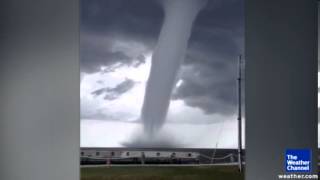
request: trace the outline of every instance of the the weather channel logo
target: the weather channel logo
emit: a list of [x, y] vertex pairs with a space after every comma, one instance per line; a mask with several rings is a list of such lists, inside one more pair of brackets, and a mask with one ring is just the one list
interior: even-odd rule
[[286, 152], [286, 172], [310, 172], [311, 170], [311, 150], [309, 149], [287, 149]]

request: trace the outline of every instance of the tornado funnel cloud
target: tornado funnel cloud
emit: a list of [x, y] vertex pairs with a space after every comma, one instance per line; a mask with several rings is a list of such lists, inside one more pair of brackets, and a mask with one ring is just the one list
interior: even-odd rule
[[192, 28], [193, 22], [202, 8], [206, 5], [206, 0], [164, 0], [162, 3], [164, 9], [165, 17], [163, 25], [158, 40], [157, 45], [152, 57], [152, 63], [149, 77], [146, 88], [143, 106], [141, 113], [141, 118], [143, 122], [145, 134], [151, 138], [157, 133], [164, 123], [167, 113], [170, 101], [170, 97], [174, 86], [179, 68], [184, 58]]

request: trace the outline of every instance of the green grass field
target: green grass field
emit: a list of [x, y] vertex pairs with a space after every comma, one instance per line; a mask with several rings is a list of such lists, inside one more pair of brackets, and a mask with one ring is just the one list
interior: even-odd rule
[[81, 168], [81, 180], [243, 180], [244, 178], [243, 174], [239, 173], [236, 167], [210, 167], [203, 166], [199, 167], [107, 167]]

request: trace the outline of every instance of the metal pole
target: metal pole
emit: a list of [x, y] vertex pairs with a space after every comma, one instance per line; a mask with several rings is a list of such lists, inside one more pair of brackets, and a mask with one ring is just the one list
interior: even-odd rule
[[238, 80], [238, 161], [239, 171], [242, 172], [242, 139], [242, 123], [241, 100], [241, 82], [242, 78], [241, 69], [241, 55], [239, 55], [239, 64], [238, 62], [239, 70], [239, 76], [237, 80]]
[[212, 155], [211, 162], [209, 163], [213, 164], [214, 162], [214, 160], [216, 152], [218, 145], [218, 143], [216, 143], [216, 145]]

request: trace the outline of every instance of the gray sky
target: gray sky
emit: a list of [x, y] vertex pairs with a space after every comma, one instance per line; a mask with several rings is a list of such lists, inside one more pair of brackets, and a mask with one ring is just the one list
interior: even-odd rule
[[[81, 146], [120, 146], [134, 138], [141, 128], [139, 118], [142, 105], [145, 85], [148, 77], [152, 54], [156, 44], [163, 20], [163, 14], [162, 9], [158, 2], [151, 0], [81, 0], [81, 7], [81, 93]], [[188, 147], [214, 147], [217, 142], [219, 147], [236, 147], [236, 122], [237, 102], [236, 98], [237, 56], [244, 51], [244, 33], [243, 0], [222, 0], [220, 1], [210, 1], [195, 21], [186, 56], [179, 73], [178, 80], [173, 92], [166, 124], [163, 128], [163, 134], [174, 141], [177, 146]]]

